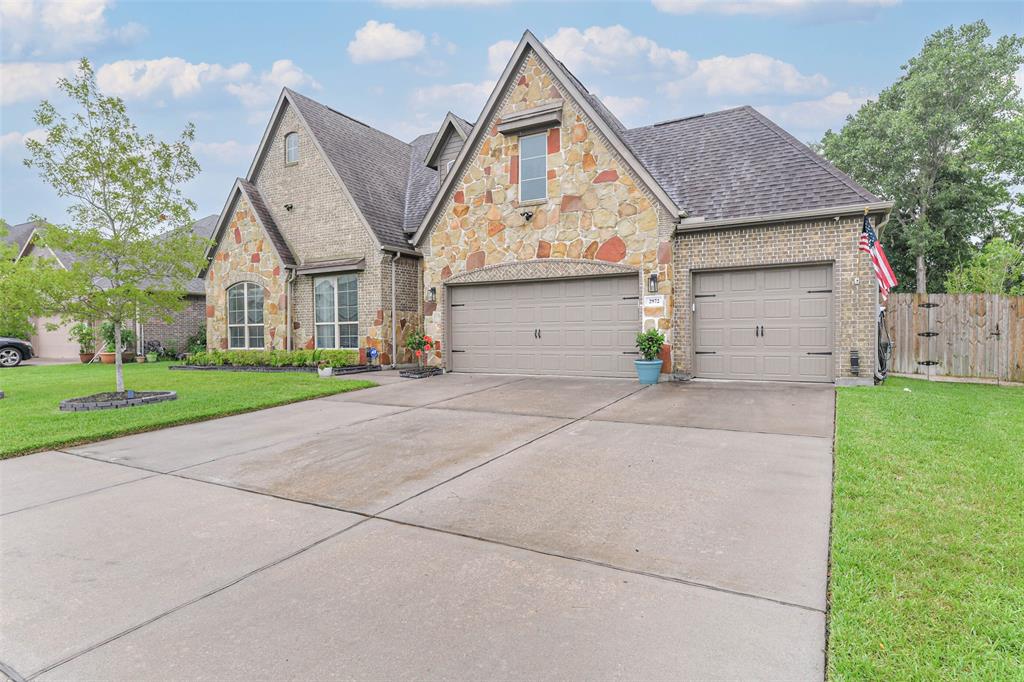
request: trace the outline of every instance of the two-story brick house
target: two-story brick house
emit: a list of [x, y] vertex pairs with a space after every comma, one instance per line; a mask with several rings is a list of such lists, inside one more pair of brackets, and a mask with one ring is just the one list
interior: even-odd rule
[[[436, 133], [405, 143], [289, 90], [283, 92], [248, 175], [235, 183], [220, 219], [207, 277], [208, 338], [212, 347], [377, 347], [385, 362], [409, 360], [399, 349], [406, 330], [421, 327], [441, 343], [428, 360], [454, 371], [631, 376], [636, 331], [657, 326], [667, 335], [664, 372], [683, 376], [814, 381], [869, 381], [875, 357], [877, 294], [870, 261], [856, 249], [863, 216], [882, 223], [891, 208], [749, 106], [629, 130], [527, 31], [474, 124], [449, 113]], [[859, 377], [851, 365], [851, 354], [859, 355]]]

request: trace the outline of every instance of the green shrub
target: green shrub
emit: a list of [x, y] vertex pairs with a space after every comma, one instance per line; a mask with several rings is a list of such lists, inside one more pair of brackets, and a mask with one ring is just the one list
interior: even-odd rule
[[[115, 352], [115, 330], [113, 322], [107, 321], [101, 325], [100, 336], [104, 342], [104, 348], [106, 352]], [[122, 347], [129, 350], [133, 347], [135, 339], [135, 332], [130, 328], [122, 327], [121, 332], [121, 339]]]
[[223, 366], [250, 367], [259, 366], [282, 367], [315, 367], [319, 361], [324, 361], [335, 367], [351, 366], [358, 363], [358, 352], [353, 350], [317, 349], [288, 351], [280, 350], [212, 350], [193, 353], [188, 360], [188, 364], [199, 366]]
[[639, 350], [641, 355], [644, 360], [649, 361], [657, 360], [665, 341], [664, 333], [655, 328], [636, 334], [636, 346]]

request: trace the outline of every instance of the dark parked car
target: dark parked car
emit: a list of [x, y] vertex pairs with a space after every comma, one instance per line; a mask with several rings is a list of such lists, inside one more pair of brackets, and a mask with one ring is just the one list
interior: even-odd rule
[[24, 360], [33, 358], [33, 347], [31, 343], [27, 341], [9, 337], [0, 337], [0, 367], [13, 367], [17, 366]]

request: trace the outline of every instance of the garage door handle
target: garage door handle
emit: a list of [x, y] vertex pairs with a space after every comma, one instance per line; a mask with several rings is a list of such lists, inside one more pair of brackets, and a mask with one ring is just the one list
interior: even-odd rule
[[635, 355], [639, 355], [640, 354], [639, 351], [624, 351], [623, 354]]
[[808, 355], [828, 355], [828, 356], [832, 355], [832, 354], [831, 350], [827, 352], [807, 352]]

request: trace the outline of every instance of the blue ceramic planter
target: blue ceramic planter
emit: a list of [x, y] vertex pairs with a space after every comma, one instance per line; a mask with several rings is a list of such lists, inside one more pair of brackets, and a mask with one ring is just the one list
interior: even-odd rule
[[646, 385], [657, 384], [663, 363], [661, 359], [649, 361], [645, 360], [636, 360], [634, 361], [640, 383]]

